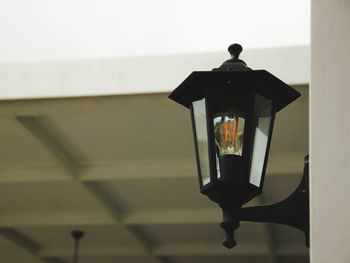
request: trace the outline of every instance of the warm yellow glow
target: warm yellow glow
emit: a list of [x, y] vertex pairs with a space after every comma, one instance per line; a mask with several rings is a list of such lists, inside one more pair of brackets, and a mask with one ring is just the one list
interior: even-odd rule
[[232, 154], [237, 155], [242, 155], [243, 146], [244, 124], [244, 118], [236, 116], [232, 113], [224, 113], [217, 115], [214, 119], [214, 130], [215, 142], [219, 150], [220, 156]]

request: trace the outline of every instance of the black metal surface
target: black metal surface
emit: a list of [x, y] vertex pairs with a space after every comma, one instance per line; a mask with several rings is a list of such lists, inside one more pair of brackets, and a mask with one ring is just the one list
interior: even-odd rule
[[228, 47], [228, 51], [233, 59], [238, 59], [240, 54], [243, 50], [242, 46], [240, 44], [234, 43], [236, 44], [233, 44]]
[[[241, 208], [244, 203], [261, 194], [263, 186], [275, 116], [277, 112], [299, 97], [300, 93], [276, 77], [264, 70], [251, 70], [239, 57], [243, 47], [237, 44], [233, 44], [228, 49], [232, 58], [224, 62], [220, 67], [210, 71], [193, 72], [170, 94], [169, 98], [190, 109], [191, 113], [192, 125], [195, 144], [198, 175], [200, 184], [201, 193], [207, 196], [222, 208], [224, 221], [220, 224], [226, 233], [226, 239], [223, 244], [229, 248], [235, 247], [234, 232], [239, 226], [239, 220], [287, 224], [300, 229], [308, 233], [305, 221], [306, 215], [305, 196], [299, 192], [309, 190], [305, 188], [308, 172], [304, 172], [304, 178], [298, 189], [289, 197], [283, 201], [270, 206], [245, 208]], [[237, 114], [245, 120], [242, 154], [222, 156], [218, 154], [215, 142], [213, 119], [223, 113], [230, 112]], [[203, 185], [201, 178], [200, 158], [197, 143], [192, 102], [197, 101], [205, 98], [208, 151], [209, 164], [210, 174], [210, 183]], [[255, 136], [260, 117], [270, 117], [271, 121], [260, 180], [260, 184], [250, 183], [250, 177]], [[271, 105], [269, 112], [259, 112], [265, 104], [258, 100], [259, 96]]]
[[[201, 192], [223, 207], [228, 200], [239, 207], [261, 193], [263, 185], [274, 121], [274, 115], [279, 109], [298, 97], [299, 93], [266, 71], [260, 70], [255, 71], [247, 69], [246, 65], [238, 58], [242, 48], [238, 43], [229, 47], [232, 58], [228, 60], [216, 71], [202, 72], [193, 72], [169, 97], [190, 108], [196, 153], [197, 167]], [[218, 156], [215, 141], [213, 119], [219, 112], [239, 112], [245, 121], [243, 144], [243, 152], [241, 156]], [[263, 97], [272, 103], [272, 109], [267, 117], [271, 117], [271, 122], [261, 178], [261, 183], [257, 186], [250, 184], [249, 179], [255, 136], [255, 131], [258, 124], [259, 115], [257, 105], [257, 97]], [[196, 138], [196, 128], [193, 115], [192, 102], [205, 98], [206, 110], [207, 135], [210, 176], [210, 183], [203, 185], [201, 180], [202, 174], [199, 162], [200, 158]], [[218, 178], [219, 168], [222, 175]]]
[[82, 237], [84, 237], [85, 233], [83, 231], [79, 230], [73, 230], [71, 233], [71, 235], [74, 240], [74, 252], [73, 256], [72, 263], [78, 263], [79, 261], [79, 250], [80, 242], [79, 242]]
[[257, 91], [266, 97], [273, 100], [276, 107], [276, 113], [280, 110], [299, 97], [300, 93], [270, 73], [265, 70], [217, 70], [213, 71], [196, 71], [191, 73], [169, 96], [169, 98], [188, 108], [192, 102], [203, 98], [211, 89], [214, 92], [219, 92], [219, 89], [226, 87], [235, 90], [241, 88], [251, 88]]
[[[273, 223], [288, 225], [304, 232], [305, 236], [305, 243], [309, 248], [309, 161], [308, 155], [305, 157], [304, 172], [301, 182], [295, 191], [287, 198], [277, 203], [271, 205], [241, 208], [237, 208], [234, 206], [230, 209], [226, 207], [224, 213], [223, 222], [219, 225], [237, 225], [237, 222], [242, 221]], [[237, 228], [233, 229], [228, 227], [224, 228], [226, 233], [226, 238], [222, 245], [228, 248], [232, 248], [232, 246], [227, 246], [227, 244], [236, 244], [233, 233]]]

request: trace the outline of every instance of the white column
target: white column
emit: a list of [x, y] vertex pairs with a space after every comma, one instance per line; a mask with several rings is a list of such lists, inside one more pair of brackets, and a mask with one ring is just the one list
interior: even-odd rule
[[350, 263], [350, 121], [350, 0], [312, 0], [311, 46], [311, 93], [310, 97], [311, 103], [311, 158], [311, 263], [327, 263], [331, 262], [342, 263]]

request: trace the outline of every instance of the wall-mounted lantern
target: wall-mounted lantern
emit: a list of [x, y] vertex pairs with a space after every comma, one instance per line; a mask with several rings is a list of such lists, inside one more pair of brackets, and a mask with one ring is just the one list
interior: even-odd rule
[[308, 241], [309, 224], [308, 219], [308, 183], [307, 178], [308, 172], [304, 173], [303, 181], [296, 191], [288, 198], [281, 202], [270, 206], [243, 208], [240, 207], [262, 192], [275, 114], [301, 95], [297, 91], [265, 70], [253, 70], [247, 67], [246, 63], [238, 58], [243, 48], [237, 44], [232, 44], [228, 50], [233, 58], [224, 62], [221, 66], [210, 71], [193, 72], [170, 94], [169, 98], [190, 109], [191, 115], [199, 181], [202, 194], [206, 195], [213, 201], [219, 204], [223, 211], [223, 221], [220, 225], [226, 232], [226, 240], [222, 243], [228, 248], [235, 247], [234, 232], [239, 226], [239, 221], [275, 222], [290, 225], [304, 231]]

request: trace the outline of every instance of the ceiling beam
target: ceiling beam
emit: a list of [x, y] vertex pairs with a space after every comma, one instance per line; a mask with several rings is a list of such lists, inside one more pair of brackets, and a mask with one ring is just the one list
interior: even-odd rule
[[195, 158], [183, 159], [172, 159], [154, 160], [128, 160], [99, 163], [80, 163], [81, 167], [85, 167], [84, 171], [81, 175], [81, 180], [86, 181], [95, 181], [118, 180], [145, 180], [160, 179], [183, 178], [190, 178], [197, 179], [196, 173]]
[[116, 224], [121, 224], [122, 227], [133, 236], [136, 242], [147, 252], [149, 256], [153, 257], [156, 262], [160, 262], [162, 261], [153, 254], [150, 242], [142, 235], [132, 230], [121, 221], [122, 216], [122, 212], [117, 203], [113, 200], [95, 183], [84, 183], [78, 179], [79, 171], [78, 167], [74, 161], [74, 159], [70, 153], [66, 151], [61, 142], [56, 139], [46, 126], [41, 122], [39, 118], [33, 117], [18, 117], [18, 121], [40, 141], [45, 148], [55, 156], [57, 160], [70, 176], [76, 181], [91, 195], [105, 208], [106, 212], [114, 218]]
[[[37, 227], [60, 226], [70, 226], [74, 225], [87, 226], [112, 226], [117, 224], [121, 224], [129, 228], [137, 226], [153, 225], [196, 224], [218, 224], [221, 219], [221, 212], [219, 208], [210, 208], [206, 209], [169, 209], [149, 210], [137, 211], [129, 213], [118, 214], [117, 212], [109, 213], [109, 215], [78, 211], [74, 212], [71, 211], [47, 214], [27, 214], [25, 213], [18, 217], [18, 214], [10, 215], [5, 215], [0, 217], [0, 228], [15, 227]], [[114, 215], [116, 217], [111, 217], [110, 215]], [[117, 217], [120, 221], [116, 221]], [[242, 222], [242, 224], [246, 224], [246, 222]]]
[[274, 245], [273, 237], [271, 232], [271, 228], [268, 224], [260, 223], [259, 225], [261, 229], [262, 235], [266, 245], [268, 252], [269, 263], [278, 263], [278, 259], [276, 256], [275, 243]]
[[92, 212], [78, 211], [74, 212], [70, 211], [60, 211], [56, 213], [34, 213], [9, 214], [2, 215], [0, 218], [0, 228], [17, 227], [36, 227], [59, 226], [70, 226], [74, 225], [89, 226], [93, 225], [102, 226], [115, 225], [117, 221], [107, 214], [96, 213]]
[[6, 228], [4, 229], [0, 229], [0, 234], [8, 240], [30, 253], [33, 254], [37, 254], [40, 248], [40, 246], [36, 243], [25, 236], [10, 228]]
[[[198, 244], [178, 244], [162, 245], [157, 247], [154, 252], [159, 256], [194, 256], [198, 255], [203, 256], [208, 255], [238, 255], [247, 256], [251, 255], [264, 256], [270, 257], [270, 251], [268, 247], [264, 244], [255, 245], [249, 244], [243, 244], [241, 243], [236, 247], [230, 250], [225, 248], [220, 244], [206, 244], [200, 243]], [[298, 256], [307, 256], [308, 254], [307, 249], [303, 249], [299, 246], [287, 245], [282, 248], [281, 250], [277, 249], [274, 250], [274, 255], [277, 261], [277, 256], [285, 256], [289, 255]]]
[[[40, 257], [39, 252], [41, 248], [40, 247], [37, 243], [29, 239], [29, 238], [10, 228], [5, 228], [7, 229], [0, 229], [0, 235], [1, 235], [13, 244], [20, 249], [21, 249], [28, 253], [35, 258], [40, 262], [47, 263], [66, 263], [65, 261], [57, 257], [53, 256], [54, 257], [44, 258]], [[9, 253], [9, 250], [5, 252]]]
[[[130, 226], [137, 225], [157, 225], [168, 224], [172, 225], [177, 224], [210, 224], [212, 223], [217, 224], [221, 221], [222, 212], [219, 206], [208, 204], [208, 208], [182, 209], [175, 209], [163, 208], [155, 210], [138, 210], [126, 213], [123, 218], [123, 223]], [[259, 204], [258, 199], [254, 199], [249, 202], [249, 206], [254, 206]], [[244, 220], [241, 224], [245, 224]]]
[[14, 183], [47, 182], [70, 181], [71, 179], [66, 172], [61, 169], [58, 165], [46, 165], [24, 166], [20, 166], [16, 165], [14, 166], [5, 166], [7, 167], [0, 166], [0, 183]]
[[[268, 252], [268, 257], [269, 263], [278, 263], [278, 259], [276, 256], [275, 242], [274, 241], [273, 236], [270, 225], [265, 223], [260, 223], [258, 224], [261, 230], [263, 238], [265, 242], [266, 247]], [[261, 205], [265, 204], [265, 200], [264, 199], [261, 195], [256, 198], [257, 200], [260, 204]]]
[[172, 109], [178, 111], [176, 105], [170, 102], [168, 98], [168, 92], [164, 93], [141, 94], [125, 95], [114, 95], [91, 97], [78, 97], [56, 98], [48, 99], [44, 98], [40, 99], [14, 100], [4, 100], [0, 101], [0, 117], [27, 116], [48, 116], [53, 115], [57, 116], [71, 114], [83, 114], [113, 112], [119, 112], [127, 110], [129, 111], [138, 112], [156, 105], [160, 105], [156, 110]]
[[[126, 180], [146, 180], [159, 179], [182, 178], [192, 178], [197, 180], [197, 174], [194, 156], [191, 158], [184, 159], [152, 160], [128, 160], [99, 163], [79, 163], [83, 171], [81, 174], [80, 179], [84, 181]], [[303, 169], [303, 156], [292, 154], [285, 155], [270, 159], [267, 172], [269, 176], [301, 176]]]
[[[79, 255], [82, 257], [100, 257], [123, 256], [146, 256], [149, 254], [145, 250], [137, 246], [135, 247], [128, 247], [120, 246], [122, 247], [111, 246], [107, 246], [93, 247], [85, 246], [80, 249]], [[72, 247], [67, 247], [49, 247], [43, 248], [39, 251], [38, 255], [42, 258], [63, 257], [63, 258], [72, 256]]]
[[[176, 253], [194, 255], [190, 253], [201, 253], [200, 248], [193, 245], [155, 247], [153, 243], [139, 231], [135, 231], [135, 226], [139, 225], [154, 224], [176, 224], [183, 223], [187, 224], [210, 223], [217, 223], [220, 216], [220, 211], [213, 209], [200, 209], [192, 211], [186, 210], [176, 210], [142, 211], [126, 214], [120, 208], [117, 201], [114, 200], [100, 188], [96, 181], [108, 180], [144, 179], [149, 180], [163, 178], [178, 178], [179, 175], [185, 178], [196, 178], [194, 163], [192, 159], [181, 160], [150, 161], [142, 161], [139, 166], [133, 162], [126, 163], [122, 166], [114, 164], [109, 166], [103, 165], [98, 165], [90, 167], [90, 169], [81, 169], [86, 165], [78, 164], [74, 161], [71, 153], [67, 152], [62, 144], [38, 118], [34, 117], [21, 117], [17, 119], [56, 159], [58, 164], [66, 173], [70, 179], [76, 181], [104, 207], [106, 211], [114, 219], [105, 223], [110, 224], [121, 224], [135, 239], [140, 246], [140, 250], [147, 255], [152, 257], [157, 261], [161, 261], [162, 256], [167, 256]], [[273, 245], [273, 241], [269, 229], [262, 227], [266, 241], [265, 248], [260, 248], [263, 255], [269, 255], [270, 259], [270, 263], [276, 263], [275, 249]], [[294, 174], [296, 170], [294, 166], [283, 166], [292, 168], [283, 170], [284, 175]], [[60, 219], [54, 222], [50, 222], [45, 224], [71, 224], [70, 220], [74, 220], [74, 216], [61, 223]], [[214, 247], [208, 249], [206, 253], [210, 253], [214, 254], [222, 250]], [[26, 222], [16, 222], [19, 224], [28, 224], [28, 218], [24, 218]], [[41, 252], [43, 256], [49, 256], [50, 252]], [[283, 169], [276, 170], [279, 172], [272, 172], [272, 175], [277, 174]], [[35, 219], [31, 222], [40, 225]], [[42, 218], [42, 222], [46, 221], [48, 217]], [[162, 172], [171, 170], [170, 174]], [[174, 166], [179, 168], [171, 169], [168, 168]], [[139, 172], [145, 170], [146, 175]], [[94, 224], [93, 220], [86, 224]], [[98, 219], [103, 225], [103, 219]], [[13, 226], [13, 222], [7, 221]], [[2, 222], [0, 218], [0, 227]]]
[[[196, 256], [200, 255], [202, 256], [229, 255], [254, 256], [252, 255], [261, 256], [269, 256], [269, 251], [264, 244], [261, 245], [241, 244], [233, 249], [229, 250], [225, 248], [220, 244], [206, 244], [201, 243], [197, 244], [176, 244], [162, 245], [154, 247], [153, 253], [158, 257], [177, 256]], [[149, 254], [139, 247], [109, 246], [84, 246], [79, 253], [83, 257], [111, 257], [128, 256], [133, 257], [142, 256], [146, 256]], [[72, 248], [67, 246], [68, 247], [51, 247], [43, 248], [39, 251], [38, 255], [43, 258], [61, 257], [64, 258], [72, 255]], [[293, 247], [287, 247], [280, 251], [276, 250], [276, 255], [282, 256], [283, 255], [307, 255], [304, 250]]]
[[140, 210], [126, 214], [124, 216], [123, 220], [124, 224], [132, 226], [133, 225], [149, 225], [172, 224], [189, 224], [212, 223], [218, 223], [221, 218], [221, 212], [219, 208], [215, 209], [172, 209], [146, 210]]
[[34, 117], [17, 117], [17, 120], [45, 147], [46, 147], [49, 152], [55, 157], [59, 165], [70, 175], [77, 178], [78, 172], [78, 168], [76, 164], [71, 156], [53, 136], [43, 127], [42, 122], [38, 118]]
[[[115, 181], [132, 180], [187, 179], [192, 179], [197, 180], [196, 172], [194, 167], [195, 163], [194, 159], [178, 160], [175, 159], [171, 160], [154, 161], [148, 160], [118, 161], [111, 163], [79, 163], [75, 164], [79, 177], [77, 180], [85, 182]], [[27, 166], [8, 166], [4, 167], [0, 166], [1, 177], [0, 178], [0, 183], [39, 182], [71, 181], [72, 177], [67, 174], [67, 166], [62, 170], [63, 164], [57, 162], [56, 166], [39, 165]], [[293, 161], [293, 156], [289, 156], [289, 161], [271, 161], [270, 164], [271, 167], [268, 172], [268, 177], [275, 176], [283, 177], [284, 176], [294, 176], [301, 177], [302, 173], [301, 165], [301, 161]], [[70, 174], [76, 172], [70, 171]]]
[[307, 247], [303, 244], [291, 244], [287, 245], [281, 246], [277, 247], [279, 248], [275, 247], [276, 250], [275, 251], [276, 255], [285, 256], [291, 256], [300, 255], [309, 256], [310, 252], [309, 248]]
[[230, 250], [225, 248], [220, 244], [207, 244], [200, 243], [196, 244], [178, 244], [164, 245], [160, 246], [155, 249], [155, 254], [162, 256], [194, 256], [199, 255], [203, 256], [224, 255], [239, 255], [243, 256], [250, 255], [255, 255], [260, 256], [262, 255], [267, 256], [269, 252], [264, 245], [252, 245], [242, 244]]
[[98, 184], [89, 182], [84, 182], [86, 183], [80, 183], [96, 198], [97, 198], [100, 203], [104, 206], [106, 211], [119, 223], [121, 221], [122, 215], [122, 211], [120, 207], [106, 194]]

